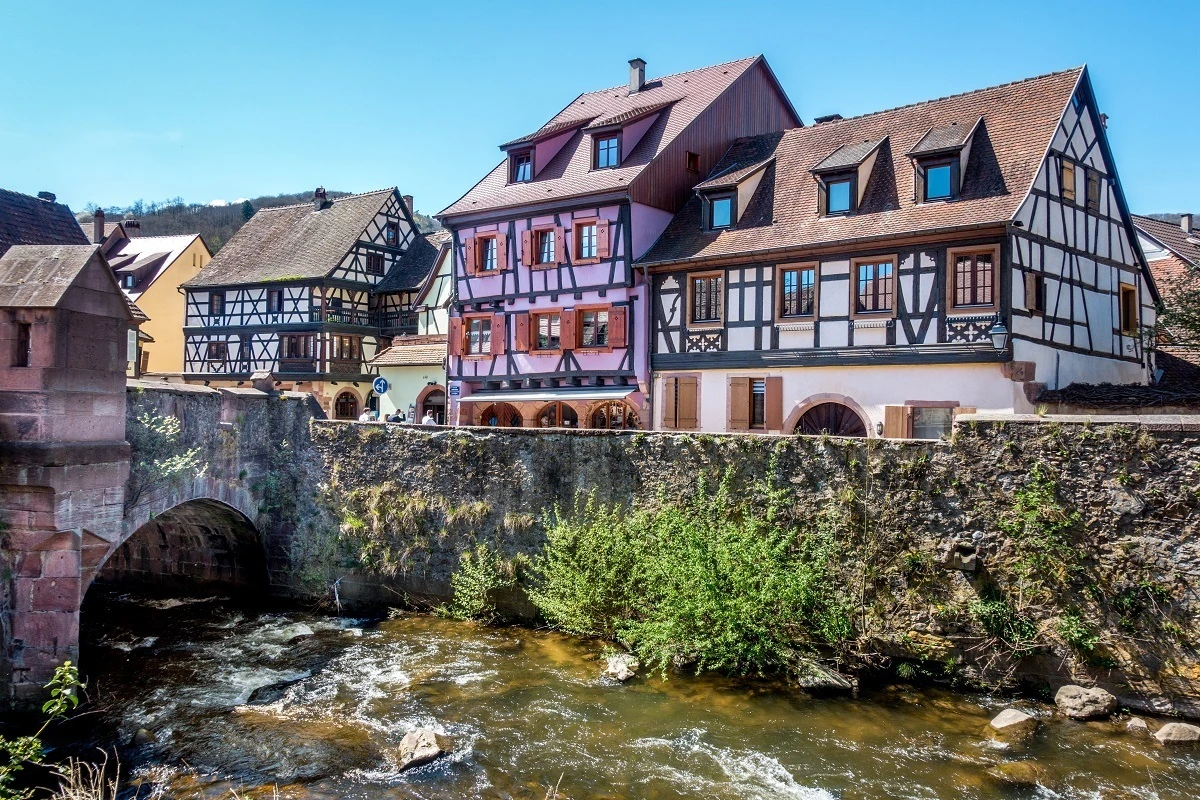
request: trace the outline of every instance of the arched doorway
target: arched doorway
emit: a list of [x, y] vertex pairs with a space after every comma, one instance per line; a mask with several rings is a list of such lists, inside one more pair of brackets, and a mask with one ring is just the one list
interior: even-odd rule
[[378, 416], [379, 404], [379, 397], [373, 390], [368, 393], [367, 400], [367, 409], [373, 412]]
[[811, 407], [801, 416], [792, 433], [807, 435], [818, 435], [825, 434], [846, 437], [867, 437], [866, 423], [850, 406], [835, 402], [825, 402]]
[[578, 428], [578, 416], [576, 412], [569, 404], [561, 402], [552, 402], [542, 407], [537, 416], [538, 426], [543, 428], [562, 427]]
[[505, 403], [498, 403], [486, 406], [480, 416], [479, 424], [484, 426], [499, 427], [522, 427], [523, 423], [521, 415], [512, 405]]
[[343, 391], [336, 396], [334, 406], [334, 413], [335, 419], [344, 420], [356, 420], [359, 415], [359, 405], [357, 396], [353, 392], [347, 391]]
[[424, 419], [427, 414], [431, 415], [438, 425], [444, 425], [446, 421], [446, 406], [447, 400], [445, 391], [439, 388], [431, 388], [420, 401], [420, 406], [418, 410], [419, 417], [418, 422]]
[[594, 429], [623, 430], [636, 430], [640, 429], [637, 415], [629, 405], [621, 401], [613, 401], [601, 404], [593, 409], [590, 419], [590, 427]]

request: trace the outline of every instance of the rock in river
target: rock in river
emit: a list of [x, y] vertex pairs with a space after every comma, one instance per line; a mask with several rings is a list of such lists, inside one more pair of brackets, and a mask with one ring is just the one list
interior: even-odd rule
[[636, 675], [636, 671], [640, 665], [639, 661], [633, 656], [629, 654], [618, 654], [607, 657], [604, 676], [622, 682], [628, 681]]
[[1056, 705], [1063, 714], [1072, 719], [1083, 720], [1107, 717], [1116, 710], [1117, 700], [1115, 696], [1101, 688], [1086, 688], [1075, 685], [1065, 685], [1058, 690], [1054, 699]]
[[1193, 745], [1200, 741], [1200, 727], [1184, 723], [1168, 723], [1160, 728], [1153, 736], [1163, 745]]
[[1039, 784], [1045, 785], [1045, 771], [1036, 763], [1029, 761], [1020, 761], [1001, 764], [987, 770], [986, 774], [995, 782], [1004, 786], [1017, 787], [1027, 787], [1031, 788]]
[[1038, 728], [1039, 722], [1037, 718], [1016, 708], [1006, 708], [990, 721], [990, 726], [994, 732], [1002, 736], [1018, 737], [1027, 735], [1032, 733]]
[[1128, 733], [1136, 735], [1149, 735], [1150, 731], [1148, 723], [1143, 719], [1139, 717], [1133, 717], [1125, 724], [1125, 729]]
[[431, 729], [421, 728], [406, 734], [401, 741], [399, 748], [400, 769], [403, 770], [426, 764], [451, 751], [451, 744], [447, 739]]

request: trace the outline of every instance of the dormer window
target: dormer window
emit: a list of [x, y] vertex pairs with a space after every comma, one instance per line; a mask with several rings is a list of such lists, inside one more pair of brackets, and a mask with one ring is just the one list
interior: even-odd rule
[[847, 177], [842, 179], [832, 180], [826, 184], [827, 200], [827, 215], [847, 213], [853, 210], [852, 200], [853, 194], [853, 178]]
[[122, 277], [122, 288], [129, 290], [134, 288], [136, 281], [134, 274], [127, 274]]
[[617, 134], [598, 136], [595, 141], [594, 169], [618, 167], [620, 162], [620, 138]]
[[387, 245], [393, 247], [397, 245], [399, 228], [398, 223], [394, 222], [388, 222], [385, 226], [385, 241]]
[[710, 202], [710, 229], [717, 230], [732, 227], [734, 216], [734, 199], [732, 195], [714, 197]]
[[511, 164], [511, 182], [529, 182], [532, 178], [532, 153], [528, 152], [512, 155]]
[[914, 201], [918, 203], [953, 200], [960, 195], [962, 176], [966, 171], [973, 140], [984, 119], [980, 117], [972, 124], [955, 122], [930, 128], [907, 154], [913, 160], [914, 174]]
[[925, 171], [925, 201], [950, 199], [952, 195], [952, 167], [951, 162], [928, 166]]

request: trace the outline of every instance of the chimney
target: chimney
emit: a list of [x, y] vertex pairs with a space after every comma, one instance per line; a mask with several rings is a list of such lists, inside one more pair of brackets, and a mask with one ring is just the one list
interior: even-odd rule
[[139, 219], [129, 219], [123, 220], [122, 225], [128, 238], [138, 238], [141, 234]]
[[105, 214], [103, 209], [98, 209], [94, 212], [93, 227], [93, 243], [100, 243], [104, 240], [105, 222]]
[[42, 191], [37, 194], [38, 198], [47, 202], [52, 203], [56, 202], [56, 196], [54, 193], [46, 191]]
[[835, 113], [827, 115], [815, 117], [814, 124], [817, 125], [830, 122], [839, 121], [843, 119], [842, 115]]
[[645, 72], [646, 62], [639, 58], [635, 58], [629, 61], [630, 72], [629, 73], [629, 93], [633, 94], [642, 90], [645, 84]]
[[413, 195], [403, 195], [402, 198], [403, 204], [410, 214], [414, 214], [415, 210], [413, 204]]
[[1181, 214], [1180, 223], [1181, 229], [1186, 233], [1192, 232], [1193, 216], [1191, 213]]
[[326, 190], [322, 187], [318, 187], [315, 191], [313, 197], [313, 201], [314, 211], [318, 212], [325, 207], [327, 200]]
[[1101, 125], [1103, 129], [1107, 129], [1108, 125], [1108, 115], [1102, 112], [1099, 116]]

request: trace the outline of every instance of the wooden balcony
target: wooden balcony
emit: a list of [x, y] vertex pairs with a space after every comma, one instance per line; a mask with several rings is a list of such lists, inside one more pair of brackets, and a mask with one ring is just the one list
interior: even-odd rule
[[368, 311], [361, 309], [339, 308], [312, 308], [310, 312], [310, 322], [326, 322], [353, 325], [370, 326], [374, 324]]
[[316, 373], [316, 360], [313, 358], [283, 358], [279, 360], [279, 372], [291, 374], [296, 373]]
[[398, 312], [376, 312], [374, 319], [375, 325], [381, 329], [381, 335], [391, 337], [416, 335], [418, 328], [418, 314], [414, 311], [400, 311]]
[[359, 375], [364, 373], [364, 363], [360, 360], [328, 359], [326, 363], [326, 373], [334, 375]]

